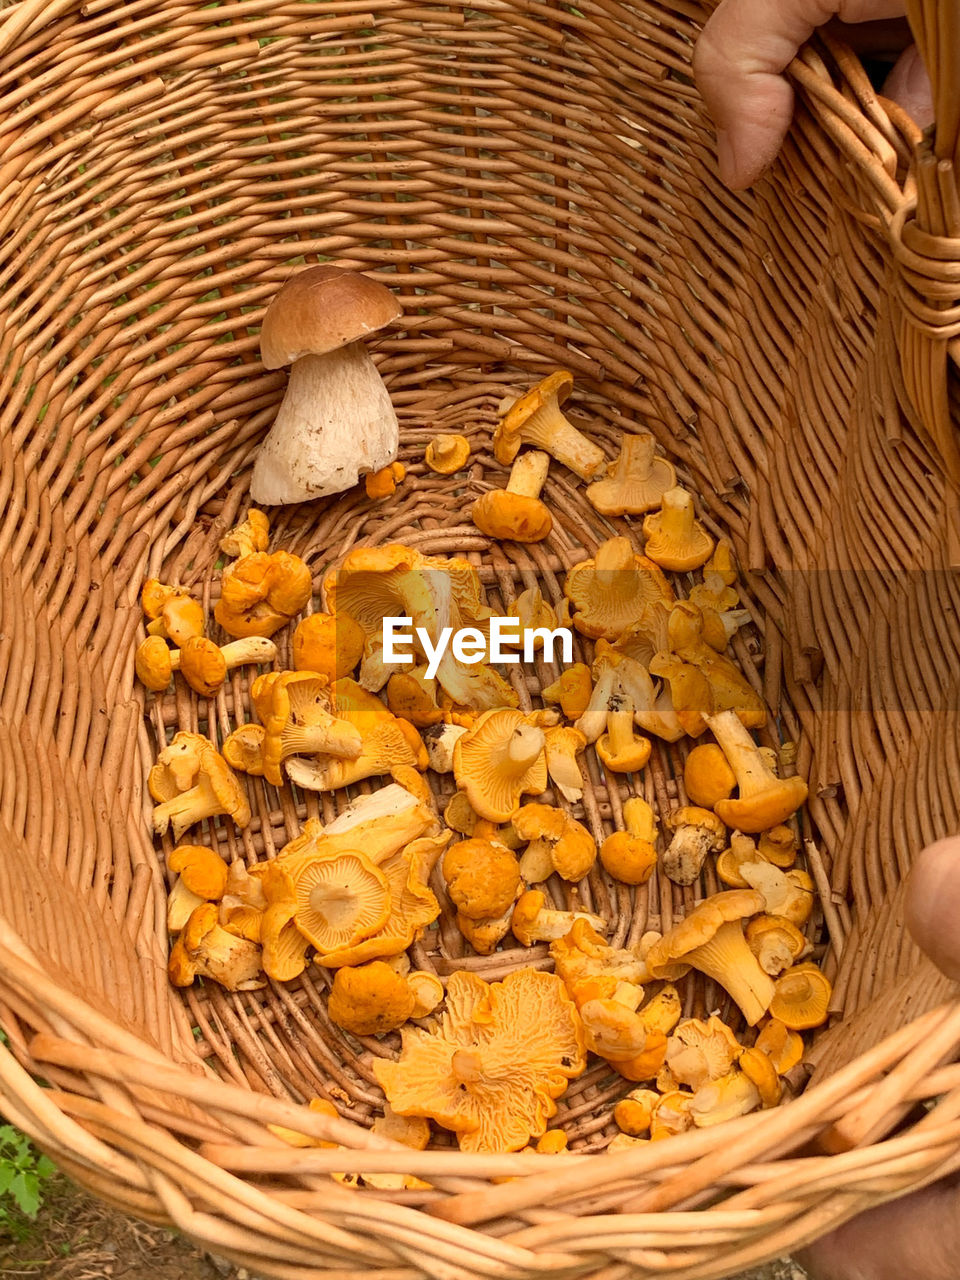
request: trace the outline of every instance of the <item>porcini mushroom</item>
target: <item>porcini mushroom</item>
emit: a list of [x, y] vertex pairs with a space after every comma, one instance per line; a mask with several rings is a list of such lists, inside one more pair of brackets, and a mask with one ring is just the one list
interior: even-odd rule
[[624, 432], [619, 457], [607, 466], [607, 478], [595, 482], [588, 486], [585, 495], [599, 513], [607, 515], [638, 514], [659, 507], [664, 493], [676, 484], [676, 471], [664, 457], [656, 455], [656, 440], [650, 433], [630, 434]]
[[552, 514], [539, 497], [547, 476], [550, 460], [547, 453], [535, 450], [521, 454], [514, 462], [506, 488], [502, 490], [491, 490], [476, 499], [471, 509], [471, 518], [478, 529], [492, 538], [522, 542], [538, 542], [547, 537], [553, 527]]
[[526, 793], [539, 794], [547, 788], [547, 771], [544, 751], [545, 739], [543, 731], [527, 723], [522, 713], [511, 708], [498, 708], [481, 714], [475, 725], [456, 742], [454, 749], [454, 774], [459, 788], [465, 791], [472, 807], [480, 816], [495, 822], [508, 822], [519, 807], [521, 796]]
[[674, 599], [673, 592], [661, 570], [648, 558], [636, 554], [626, 537], [614, 537], [602, 543], [593, 558], [586, 559], [569, 570], [565, 581], [564, 592], [572, 607], [572, 621], [575, 628], [588, 637], [615, 640], [638, 618], [644, 606], [659, 601], [671, 606]]
[[363, 339], [397, 320], [403, 311], [395, 296], [384, 286], [363, 275], [323, 263], [291, 276], [269, 305], [263, 319], [260, 338], [261, 360], [267, 370], [292, 365], [286, 392], [268, 436], [261, 445], [254, 466], [250, 489], [254, 501], [273, 506], [304, 501], [350, 489], [363, 474], [380, 470], [396, 458], [399, 440], [398, 422], [385, 387]]
[[439, 434], [431, 439], [426, 447], [424, 457], [427, 466], [436, 473], [447, 475], [452, 474], [464, 467], [469, 459], [471, 450], [469, 440], [461, 434]]
[[501, 982], [489, 984], [470, 972], [456, 971], [448, 980], [446, 1009], [433, 1032], [404, 1027], [400, 1060], [374, 1059], [373, 1070], [396, 1114], [426, 1116], [456, 1133], [462, 1150], [481, 1152], [516, 1151], [543, 1134], [569, 1081], [585, 1069], [583, 1029], [562, 983], [555, 975], [525, 968], [511, 973]]
[[148, 790], [156, 803], [153, 813], [153, 828], [160, 836], [170, 828], [176, 842], [187, 828], [207, 818], [222, 814], [230, 815], [238, 827], [243, 828], [250, 822], [251, 812], [246, 796], [235, 775], [210, 741], [201, 735], [180, 731], [160, 753], [148, 776]]
[[497, 426], [493, 439], [494, 455], [502, 465], [512, 464], [522, 444], [531, 445], [550, 454], [582, 479], [592, 479], [607, 460], [602, 450], [574, 427], [559, 408], [568, 398], [573, 386], [573, 375], [561, 369], [550, 375], [511, 404]]
[[521, 840], [529, 842], [520, 860], [520, 873], [527, 884], [544, 882], [555, 872], [568, 881], [579, 881], [590, 871], [597, 857], [596, 843], [587, 828], [560, 809], [537, 803], [528, 803], [517, 809], [512, 818], [512, 826]]
[[665, 873], [675, 884], [690, 885], [698, 878], [708, 853], [717, 851], [723, 848], [726, 832], [723, 822], [711, 811], [695, 806], [683, 806], [670, 816], [669, 823], [675, 833], [662, 859], [662, 866]]
[[623, 805], [623, 814], [626, 830], [614, 832], [605, 839], [600, 849], [600, 861], [608, 873], [622, 883], [630, 885], [644, 884], [649, 880], [657, 864], [657, 855], [655, 845], [657, 834], [656, 821], [652, 807], [642, 798], [632, 797]]
[[714, 548], [714, 540], [696, 518], [692, 494], [678, 486], [664, 492], [661, 502], [661, 510], [644, 518], [643, 535], [646, 540], [645, 555], [663, 568], [679, 572], [685, 572], [702, 566], [709, 558]]
[[652, 976], [672, 979], [680, 975], [688, 965], [705, 973], [726, 989], [739, 1006], [750, 1025], [755, 1025], [769, 1008], [774, 992], [773, 981], [760, 967], [744, 939], [742, 921], [764, 909], [762, 895], [751, 890], [733, 890], [713, 895], [702, 902], [652, 946], [647, 956], [647, 964]]
[[718, 800], [715, 813], [729, 826], [748, 833], [760, 832], [783, 822], [805, 802], [808, 793], [807, 784], [798, 775], [780, 779], [765, 765], [753, 740], [735, 712], [728, 709], [708, 718], [709, 726], [737, 778], [738, 794], [736, 798]]

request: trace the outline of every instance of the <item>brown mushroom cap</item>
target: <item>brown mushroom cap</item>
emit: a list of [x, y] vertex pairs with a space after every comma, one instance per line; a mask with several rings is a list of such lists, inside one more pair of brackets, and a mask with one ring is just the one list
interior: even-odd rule
[[402, 316], [402, 307], [393, 293], [383, 285], [362, 274], [325, 264], [301, 271], [287, 281], [270, 303], [263, 318], [260, 340], [261, 358], [265, 369], [278, 369], [310, 354], [327, 354], [383, 328]]

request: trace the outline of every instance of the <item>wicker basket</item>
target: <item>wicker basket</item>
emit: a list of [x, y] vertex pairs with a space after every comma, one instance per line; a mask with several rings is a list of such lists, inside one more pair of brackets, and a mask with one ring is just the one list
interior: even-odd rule
[[[899, 884], [922, 844], [957, 828], [960, 786], [955, 498], [960, 268], [960, 204], [955, 169], [960, 32], [956, 6], [913, 0], [911, 18], [940, 97], [939, 128], [929, 139], [874, 93], [857, 58], [827, 37], [792, 64], [799, 116], [776, 170], [747, 198], [722, 189], [688, 60], [708, 0], [442, 0], [238, 0], [215, 5], [159, 0], [19, 0], [0, 21], [0, 305], [3, 322], [0, 416], [0, 1018], [1, 1109], [93, 1193], [267, 1276], [341, 1278], [718, 1277], [797, 1246], [865, 1207], [960, 1167], [960, 1004], [904, 935]], [[179, 727], [225, 733], [249, 704], [240, 673], [210, 706], [174, 693], [145, 705], [132, 673], [140, 584], [148, 572], [190, 583], [210, 606], [218, 538], [244, 508], [252, 456], [275, 412], [285, 379], [259, 366], [257, 336], [264, 305], [297, 265], [333, 257], [397, 289], [406, 318], [376, 349], [401, 420], [410, 480], [388, 504], [357, 494], [277, 514], [277, 542], [304, 555], [317, 575], [351, 544], [392, 540], [471, 555], [500, 603], [537, 579], [557, 597], [563, 570], [628, 521], [602, 522], [558, 467], [545, 489], [557, 526], [543, 546], [508, 554], [464, 521], [465, 496], [502, 481], [487, 434], [502, 394], [560, 365], [577, 375], [574, 415], [612, 455], [624, 425], [648, 425], [739, 553], [756, 630], [737, 655], [770, 704], [770, 741], [795, 739], [812, 794], [804, 845], [820, 891], [837, 1015], [814, 1045], [815, 1080], [788, 1106], [616, 1156], [599, 1156], [621, 1086], [598, 1067], [573, 1086], [560, 1116], [582, 1158], [398, 1152], [369, 1134], [380, 1098], [368, 1062], [391, 1045], [351, 1041], [326, 1021], [320, 973], [262, 993], [174, 992], [166, 980], [165, 887], [142, 784], [158, 745]], [[272, 856], [309, 814], [330, 818], [334, 806], [255, 784], [249, 832], [224, 824], [208, 834], [230, 856]], [[662, 880], [616, 899], [599, 873], [583, 893], [618, 914], [617, 941], [688, 908], [694, 897]], [[425, 473], [422, 446], [441, 427], [465, 430], [475, 446], [469, 478]], [[620, 823], [624, 795], [592, 760], [583, 816], [598, 834]], [[412, 1171], [433, 1189], [388, 1193], [338, 1187], [329, 1172]], [[661, 749], [641, 783], [664, 811], [677, 802], [677, 757]], [[268, 1122], [339, 1140], [350, 1151], [284, 1149]], [[303, 1100], [319, 1093], [337, 1100], [343, 1119], [304, 1116]], [[508, 953], [476, 967], [493, 977], [516, 959]]]

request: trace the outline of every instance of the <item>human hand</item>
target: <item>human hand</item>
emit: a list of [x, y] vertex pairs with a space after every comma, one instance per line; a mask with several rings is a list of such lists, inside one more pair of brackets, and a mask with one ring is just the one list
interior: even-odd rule
[[[905, 0], [722, 0], [704, 27], [694, 52], [693, 67], [696, 81], [717, 128], [717, 150], [721, 178], [730, 187], [741, 190], [756, 181], [776, 157], [791, 121], [794, 103], [793, 89], [782, 73], [817, 27], [836, 17], [850, 24], [900, 17], [905, 13]], [[932, 114], [929, 82], [914, 48], [910, 47], [892, 71], [887, 92], [902, 104], [923, 128]]]
[[[956, 1280], [960, 1251], [960, 1183], [956, 1174], [920, 1191], [856, 1217], [810, 1247], [799, 1258], [814, 1280]], [[948, 977], [960, 981], [960, 837], [941, 840], [923, 851], [908, 880], [906, 911], [908, 927], [918, 945]]]

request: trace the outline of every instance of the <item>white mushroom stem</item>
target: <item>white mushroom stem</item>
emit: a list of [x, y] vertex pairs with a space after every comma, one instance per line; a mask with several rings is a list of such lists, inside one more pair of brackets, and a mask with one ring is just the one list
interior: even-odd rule
[[586, 711], [575, 721], [575, 727], [583, 733], [589, 743], [595, 742], [607, 728], [607, 716], [610, 702], [617, 688], [616, 670], [612, 664], [605, 664], [597, 677]]
[[285, 396], [269, 434], [261, 446], [255, 462], [250, 489], [253, 501], [267, 506], [294, 503], [344, 491], [355, 485], [361, 475], [380, 470], [396, 459], [399, 441], [398, 421], [386, 389], [367, 347], [359, 340], [324, 355], [305, 355], [293, 363]]
[[627, 537], [616, 537], [607, 540], [600, 545], [594, 559], [594, 568], [598, 584], [602, 587], [607, 588], [625, 585], [621, 575], [628, 571], [635, 572], [635, 559], [632, 547]]
[[542, 730], [533, 726], [522, 725], [512, 733], [508, 742], [495, 753], [497, 767], [512, 777], [520, 777], [533, 765], [545, 747], [545, 736]]
[[[254, 664], [266, 664], [276, 660], [278, 651], [274, 642], [264, 637], [252, 636], [229, 642], [219, 648], [228, 671], [243, 665]], [[175, 649], [170, 652], [171, 669], [175, 671], [181, 669], [181, 650]]]
[[506, 488], [506, 492], [523, 496], [535, 498], [539, 497], [547, 476], [551, 460], [548, 453], [538, 450], [531, 450], [518, 455], [512, 466], [509, 479]]

